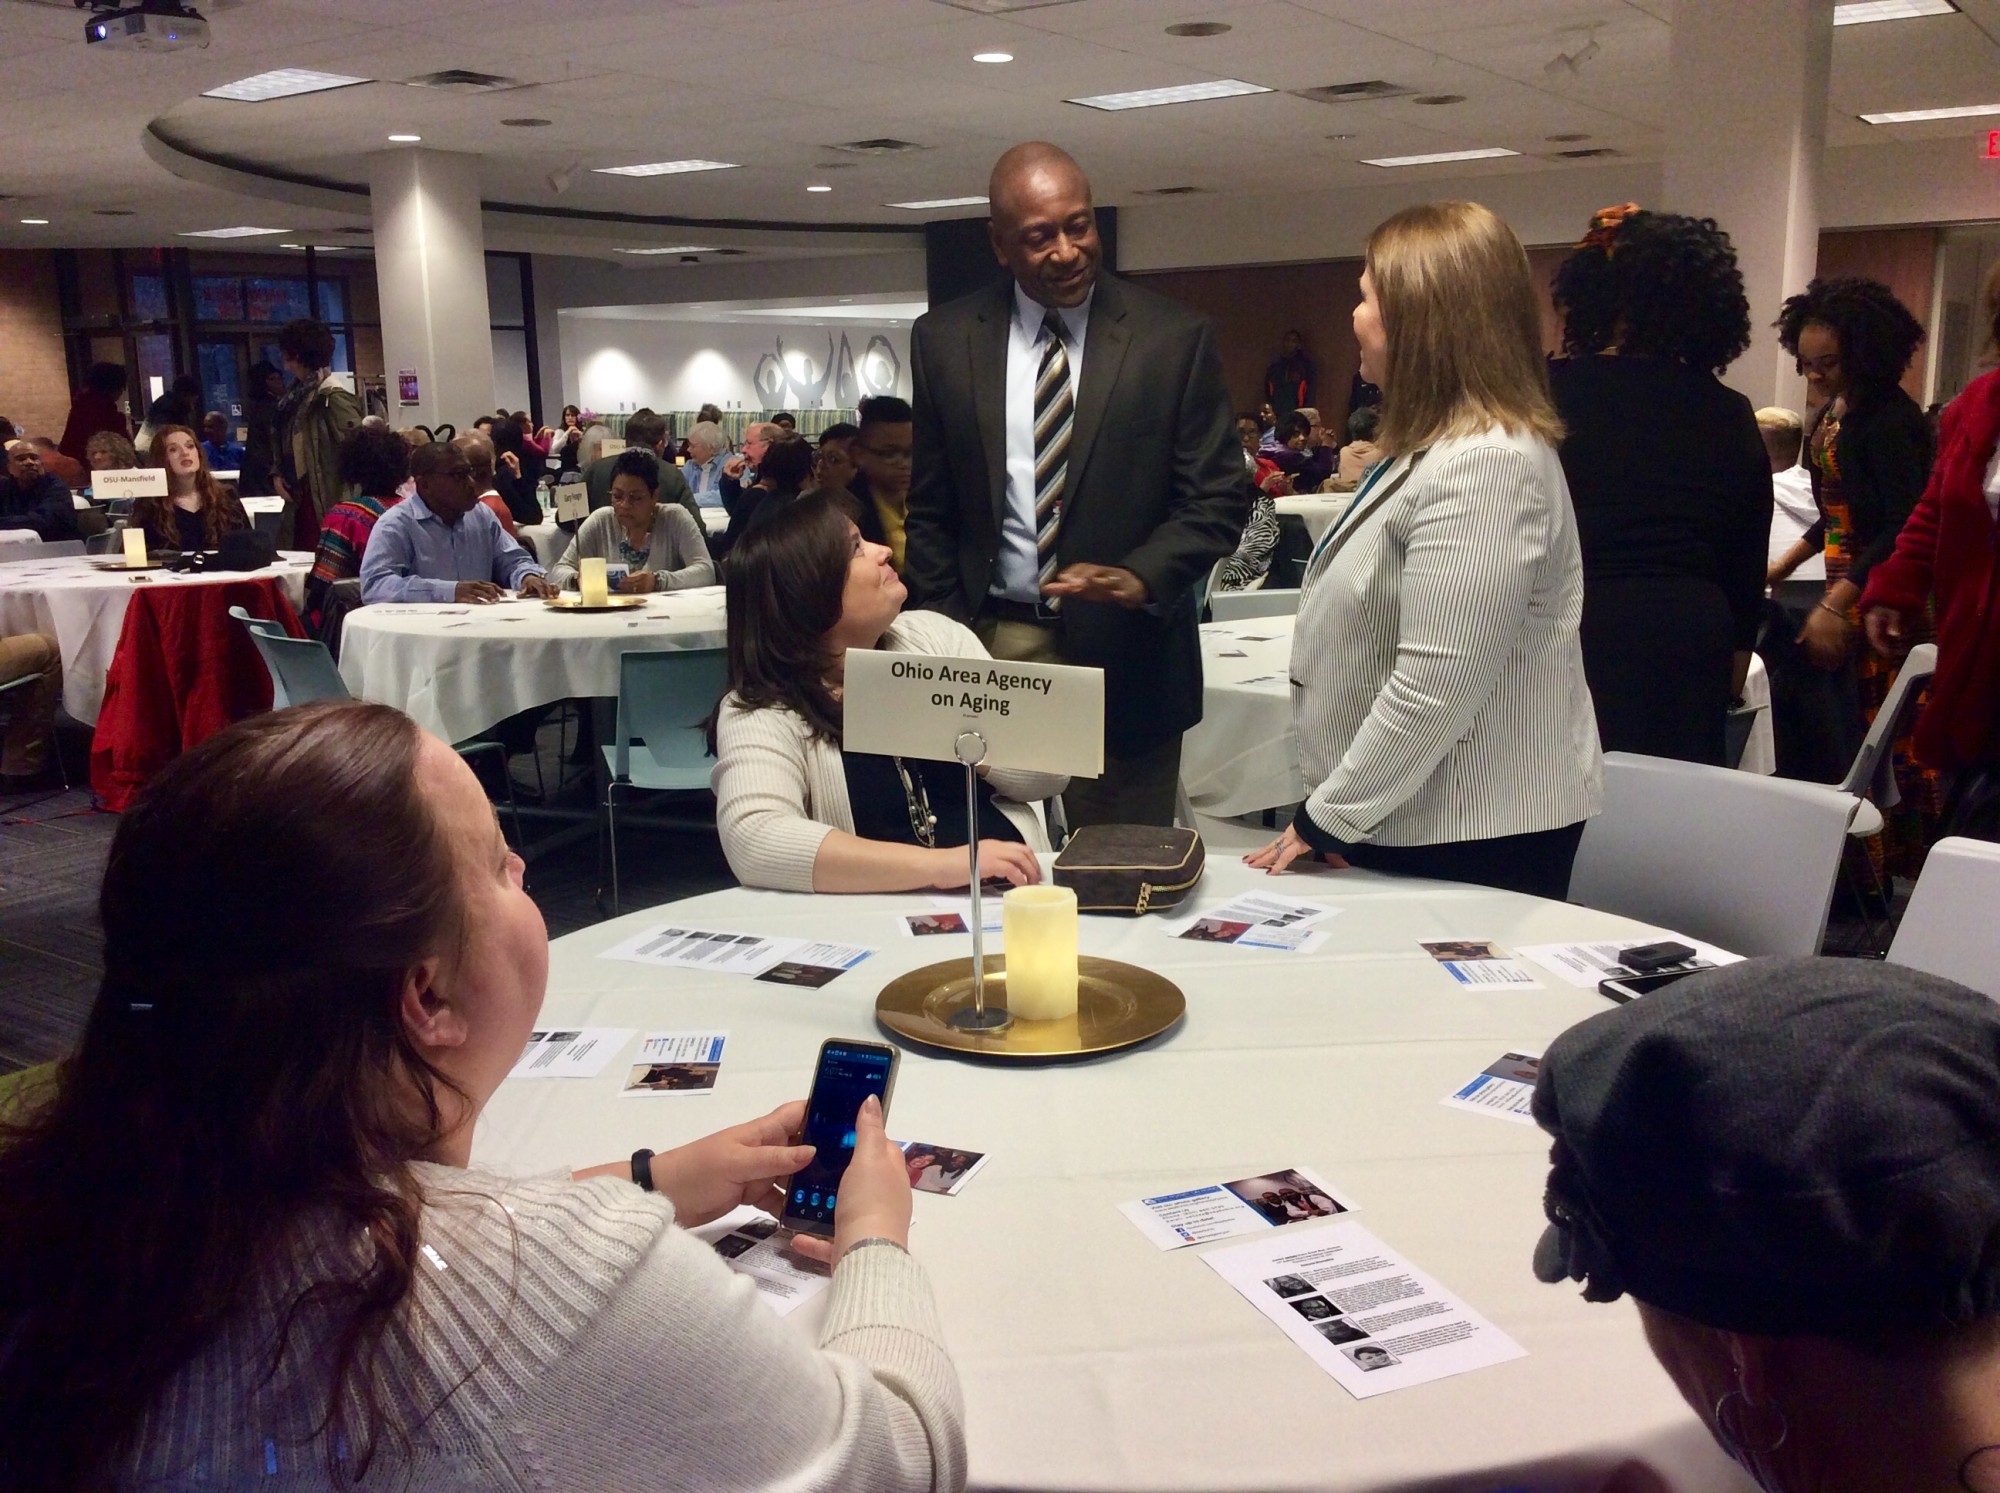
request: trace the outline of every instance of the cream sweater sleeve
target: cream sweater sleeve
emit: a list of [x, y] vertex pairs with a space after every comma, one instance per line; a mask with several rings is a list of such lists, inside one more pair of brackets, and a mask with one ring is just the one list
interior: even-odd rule
[[731, 695], [722, 705], [717, 724], [717, 761], [710, 780], [717, 800], [717, 823], [723, 849], [733, 873], [744, 886], [810, 893], [813, 888], [813, 867], [821, 843], [834, 826], [815, 821], [808, 786], [814, 745], [802, 720], [790, 710], [778, 708], [744, 709]]

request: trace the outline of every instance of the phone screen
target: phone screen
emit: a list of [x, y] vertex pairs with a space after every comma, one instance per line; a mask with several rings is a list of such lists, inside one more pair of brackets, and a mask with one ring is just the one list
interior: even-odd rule
[[782, 1222], [802, 1232], [832, 1235], [840, 1181], [851, 1159], [855, 1143], [855, 1121], [862, 1103], [871, 1094], [882, 1099], [886, 1110], [895, 1057], [894, 1050], [877, 1044], [828, 1042], [822, 1049], [808, 1104], [803, 1140], [815, 1147], [814, 1161], [791, 1178]]

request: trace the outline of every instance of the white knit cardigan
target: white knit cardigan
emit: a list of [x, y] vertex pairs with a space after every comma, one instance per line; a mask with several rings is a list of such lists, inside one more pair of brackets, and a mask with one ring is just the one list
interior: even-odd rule
[[[855, 831], [840, 748], [815, 738], [798, 713], [781, 707], [745, 708], [732, 693], [722, 704], [717, 723], [717, 763], [712, 774], [721, 842], [733, 872], [744, 886], [811, 892], [813, 867], [821, 843], [830, 830]], [[880, 641], [883, 650], [983, 659], [990, 657], [971, 630], [940, 614], [920, 611], [901, 615]], [[986, 775], [997, 805], [1021, 831], [1031, 848], [1048, 849], [1046, 833], [1028, 804], [1059, 794], [1069, 781], [1062, 775], [994, 768]]]

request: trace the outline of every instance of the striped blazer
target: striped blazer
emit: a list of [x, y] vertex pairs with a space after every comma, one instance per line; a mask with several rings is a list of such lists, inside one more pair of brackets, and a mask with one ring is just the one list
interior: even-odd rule
[[1447, 440], [1390, 461], [1321, 544], [1306, 569], [1290, 667], [1299, 751], [1310, 819], [1338, 840], [1408, 846], [1483, 839], [1562, 827], [1590, 817], [1601, 807], [1601, 753], [1577, 635], [1584, 593], [1579, 545], [1566, 482], [1555, 450], [1537, 438], [1495, 430]]

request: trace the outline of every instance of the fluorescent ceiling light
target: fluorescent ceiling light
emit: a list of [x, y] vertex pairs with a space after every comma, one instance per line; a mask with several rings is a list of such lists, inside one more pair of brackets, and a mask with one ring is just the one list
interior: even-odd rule
[[1270, 88], [1234, 79], [1223, 79], [1207, 82], [1068, 99], [1070, 103], [1101, 110], [1115, 111], [1273, 92]]
[[642, 256], [671, 254], [678, 255], [710, 253], [716, 252], [714, 248], [709, 246], [669, 246], [652, 248], [619, 248], [614, 251], [625, 254]]
[[706, 160], [682, 160], [607, 168], [593, 168], [596, 174], [609, 174], [636, 177], [642, 177], [739, 168], [738, 164]]
[[982, 195], [891, 203], [885, 205], [894, 208], [917, 211], [968, 206], [983, 206], [989, 203], [989, 197]]
[[1959, 9], [1951, 0], [1852, 0], [1852, 3], [1835, 4], [1833, 25], [1840, 26], [1954, 13]]
[[202, 96], [237, 101], [262, 101], [352, 86], [372, 81], [364, 78], [300, 69], [279, 69], [250, 76], [205, 92]]
[[1359, 163], [1377, 167], [1390, 168], [1517, 156], [1519, 152], [1506, 148], [1490, 147], [1484, 148], [1383, 158], [1365, 159]]
[[267, 228], [251, 226], [238, 226], [218, 229], [180, 232], [177, 236], [225, 239], [282, 234], [290, 230], [283, 228]]
[[23, 225], [36, 226], [47, 226], [50, 220], [43, 218], [28, 217], [19, 220]]
[[1864, 122], [1876, 125], [1909, 123], [2000, 114], [2000, 103], [1863, 114], [1859, 116]]
[[422, 136], [414, 134], [392, 134], [387, 137], [389, 141], [396, 143], [417, 143], [421, 141]]
[[831, 185], [821, 184], [814, 184], [806, 186], [806, 191], [810, 193], [830, 193], [833, 189]]
[[972, 60], [977, 63], [992, 64], [1001, 64], [1008, 63], [1014, 60], [1013, 55], [1009, 53], [1000, 51], [991, 51], [974, 54]]

